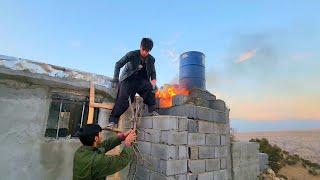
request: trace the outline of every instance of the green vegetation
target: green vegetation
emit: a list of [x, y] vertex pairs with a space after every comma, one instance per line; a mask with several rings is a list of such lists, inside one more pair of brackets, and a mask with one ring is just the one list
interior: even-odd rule
[[295, 154], [294, 155], [290, 155], [287, 151], [284, 151], [276, 145], [271, 145], [268, 141], [268, 140], [264, 138], [260, 139], [256, 138], [257, 139], [251, 139], [250, 142], [256, 142], [260, 144], [260, 148], [259, 150], [260, 152], [268, 154], [269, 165], [272, 170], [276, 173], [278, 173], [281, 168], [286, 165], [295, 165], [300, 164], [307, 169], [309, 173], [315, 176], [319, 174], [320, 174], [320, 165], [304, 159]]

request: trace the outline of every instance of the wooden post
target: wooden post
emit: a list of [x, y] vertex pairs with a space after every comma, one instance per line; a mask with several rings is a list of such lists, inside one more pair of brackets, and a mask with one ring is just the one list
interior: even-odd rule
[[89, 110], [87, 124], [93, 124], [94, 106], [93, 108], [92, 104], [94, 104], [95, 98], [95, 89], [94, 84], [92, 81], [90, 84], [89, 100]]

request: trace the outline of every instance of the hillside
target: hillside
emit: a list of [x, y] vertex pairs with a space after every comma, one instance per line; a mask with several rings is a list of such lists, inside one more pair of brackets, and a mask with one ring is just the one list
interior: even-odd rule
[[247, 141], [253, 138], [266, 138], [271, 144], [275, 144], [284, 150], [289, 152], [291, 154], [297, 154], [301, 157], [316, 163], [320, 164], [320, 139], [319, 141], [320, 133], [320, 129], [315, 130], [303, 131], [284, 131], [280, 132], [276, 131], [271, 132], [261, 132], [239, 133], [235, 133], [235, 139], [243, 141]]

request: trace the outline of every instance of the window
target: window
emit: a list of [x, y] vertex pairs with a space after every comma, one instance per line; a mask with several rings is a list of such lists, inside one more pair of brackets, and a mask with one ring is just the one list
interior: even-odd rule
[[[52, 95], [52, 101], [50, 107], [46, 130], [45, 135], [47, 137], [55, 137], [53, 138], [72, 136], [70, 137], [75, 137], [77, 132], [82, 125], [86, 123], [88, 115], [88, 106], [89, 102], [88, 97], [70, 94], [65, 94], [56, 93]], [[98, 117], [99, 109], [95, 107], [94, 116], [94, 121], [96, 124]]]

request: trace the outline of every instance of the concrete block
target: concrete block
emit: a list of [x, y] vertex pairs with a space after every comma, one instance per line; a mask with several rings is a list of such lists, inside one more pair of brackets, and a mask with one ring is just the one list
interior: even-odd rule
[[227, 125], [228, 124], [221, 123], [217, 123], [215, 124], [216, 128], [216, 133], [219, 134], [224, 134], [222, 135], [229, 134], [230, 133], [229, 129]]
[[187, 176], [187, 180], [198, 180], [198, 174], [188, 173]]
[[188, 133], [186, 131], [182, 132], [170, 131], [162, 131], [161, 134], [161, 142], [170, 145], [183, 145], [187, 144], [188, 137]]
[[187, 180], [187, 174], [181, 174], [179, 175], [175, 175], [175, 179], [178, 180]]
[[214, 173], [214, 180], [227, 180], [228, 178], [228, 174], [227, 170], [219, 170], [221, 171], [216, 171], [212, 172]]
[[165, 175], [158, 172], [151, 172], [150, 176], [150, 180], [175, 180], [177, 179], [173, 176], [165, 176]]
[[153, 129], [164, 130], [174, 130], [178, 129], [178, 117], [174, 116], [154, 116], [150, 118], [153, 118]]
[[188, 131], [188, 122], [189, 120], [188, 119], [183, 117], [179, 117], [178, 120], [178, 131]]
[[144, 131], [139, 131], [141, 132], [137, 133], [137, 141], [144, 141]]
[[148, 155], [144, 155], [143, 157], [144, 157], [146, 161], [145, 161], [141, 159], [140, 162], [141, 160], [144, 166], [145, 167], [153, 171], [157, 171], [160, 167], [160, 158], [156, 158], [152, 156]]
[[268, 168], [268, 155], [264, 153], [259, 153], [259, 165], [260, 171], [263, 171]]
[[210, 158], [214, 158], [215, 154], [214, 151], [214, 147], [210, 146], [200, 146], [199, 149], [199, 158], [202, 159]]
[[220, 161], [220, 169], [226, 169], [227, 167], [227, 159], [225, 158], [221, 158]]
[[221, 135], [220, 138], [220, 145], [223, 145], [221, 146], [226, 145], [227, 145], [227, 142], [226, 135]]
[[216, 146], [220, 145], [220, 136], [216, 134], [206, 134], [205, 141], [206, 145], [211, 145]]
[[194, 119], [189, 119], [188, 122], [188, 132], [191, 133], [197, 133], [198, 131], [198, 121], [192, 120]]
[[188, 136], [188, 145], [193, 145], [191, 146], [198, 145], [205, 145], [205, 134], [197, 133], [189, 133]]
[[205, 168], [206, 166], [206, 170], [207, 172], [209, 171], [213, 171], [220, 170], [220, 159], [208, 159], [206, 160], [206, 164]]
[[212, 109], [204, 107], [201, 107], [197, 106], [196, 109], [196, 119], [211, 121], [217, 120], [215, 119], [214, 118], [214, 114], [216, 111]]
[[150, 170], [142, 166], [137, 166], [136, 171], [136, 173], [135, 178], [141, 180], [148, 180], [150, 176]]
[[189, 160], [190, 159], [195, 160], [199, 158], [199, 148], [196, 146], [191, 146], [193, 147], [188, 147]]
[[197, 174], [204, 172], [205, 172], [205, 160], [188, 160], [188, 171], [192, 173]]
[[215, 133], [215, 127], [213, 122], [203, 121], [198, 121], [199, 131], [201, 133]]
[[142, 117], [140, 120], [139, 125], [138, 123], [138, 128], [142, 128], [143, 129], [147, 128], [151, 129], [152, 127], [153, 120], [152, 117]]
[[195, 97], [188, 97], [186, 104], [187, 103], [193, 104], [197, 106], [205, 107], [209, 108], [210, 106], [209, 101], [201, 98]]
[[162, 173], [168, 176], [169, 175], [175, 175], [185, 173], [187, 173], [187, 160], [161, 160], [160, 163], [160, 169]]
[[177, 95], [172, 98], [172, 102], [173, 106], [180, 106], [186, 103], [188, 99], [188, 96], [182, 95]]
[[187, 159], [188, 157], [188, 147], [186, 146], [178, 146], [178, 159]]
[[215, 147], [215, 157], [219, 158], [223, 157], [227, 157], [228, 155], [228, 147], [226, 146], [222, 146], [220, 147]]
[[172, 107], [168, 109], [168, 113], [171, 115], [176, 116], [180, 116], [189, 118], [196, 119], [196, 106], [188, 104], [184, 104], [186, 105], [176, 106]]
[[208, 101], [211, 100], [215, 100], [216, 98], [215, 96], [208, 91], [203, 89], [197, 88], [193, 88], [195, 89], [190, 90], [190, 92], [189, 96], [191, 97], [195, 97], [203, 99]]
[[198, 174], [198, 180], [214, 180], [214, 173], [212, 172], [204, 172], [206, 173], [202, 173]]
[[137, 143], [139, 151], [143, 154], [147, 154], [150, 155], [151, 151], [151, 143], [149, 142], [138, 141], [135, 143]]
[[163, 144], [155, 144], [153, 143], [151, 147], [151, 155], [154, 157], [166, 160], [173, 159], [177, 159], [178, 157], [178, 147], [176, 146], [171, 146]]
[[149, 142], [158, 143], [160, 142], [160, 138], [161, 132], [160, 130], [150, 129], [145, 129], [144, 136], [144, 140]]
[[211, 101], [210, 102], [210, 108], [224, 112], [226, 111], [226, 105], [224, 101], [219, 99]]

